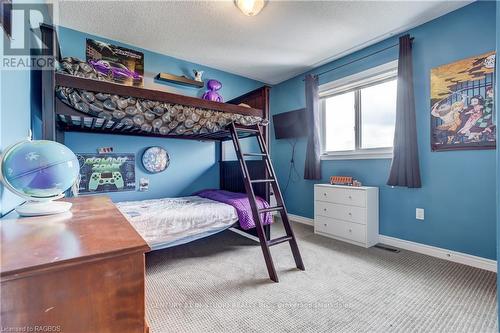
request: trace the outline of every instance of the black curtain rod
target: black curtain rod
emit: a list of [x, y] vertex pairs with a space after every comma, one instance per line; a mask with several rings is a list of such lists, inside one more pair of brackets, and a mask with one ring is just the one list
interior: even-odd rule
[[[391, 45], [379, 50], [373, 52], [369, 54], [359, 58], [346, 63], [330, 69], [324, 71], [317, 74], [315, 75], [318, 76], [318, 77], [325, 74], [338, 69], [367, 58], [387, 50], [397, 46], [399, 46], [399, 41], [398, 43]], [[410, 40], [413, 41], [415, 37], [411, 37]], [[303, 81], [305, 80], [304, 78]]]

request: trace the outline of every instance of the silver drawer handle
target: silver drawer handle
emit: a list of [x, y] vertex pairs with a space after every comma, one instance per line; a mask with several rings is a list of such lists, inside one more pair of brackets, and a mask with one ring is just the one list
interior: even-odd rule
[[325, 197], [326, 195], [327, 197], [327, 193], [323, 193]]
[[325, 213], [327, 210], [325, 207], [324, 209]]
[[352, 216], [352, 213], [350, 212], [347, 214], [350, 216]]
[[350, 195], [347, 197], [350, 199], [352, 199], [352, 196]]
[[324, 226], [326, 227], [327, 225], [325, 222]]
[[349, 229], [349, 232], [352, 232], [352, 229]]

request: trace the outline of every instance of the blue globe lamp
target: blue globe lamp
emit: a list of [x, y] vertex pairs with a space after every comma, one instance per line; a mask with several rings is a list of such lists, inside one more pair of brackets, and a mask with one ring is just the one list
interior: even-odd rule
[[45, 140], [25, 140], [8, 147], [0, 158], [0, 179], [7, 189], [26, 200], [26, 202], [14, 208], [20, 216], [33, 216], [46, 215], [67, 212], [71, 207], [72, 203], [54, 200], [64, 197], [64, 192], [73, 186], [79, 175], [79, 163], [75, 154], [67, 147], [57, 142]]

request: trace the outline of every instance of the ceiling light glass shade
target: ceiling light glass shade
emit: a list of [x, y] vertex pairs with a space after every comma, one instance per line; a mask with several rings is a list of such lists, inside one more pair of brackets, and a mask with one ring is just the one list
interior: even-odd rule
[[235, 0], [236, 5], [245, 15], [250, 16], [254, 16], [258, 14], [263, 8], [265, 4], [265, 0]]

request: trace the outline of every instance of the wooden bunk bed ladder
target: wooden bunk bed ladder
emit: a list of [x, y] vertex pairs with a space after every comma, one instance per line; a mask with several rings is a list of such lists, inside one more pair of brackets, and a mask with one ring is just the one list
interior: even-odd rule
[[[288, 242], [290, 246], [295, 262], [297, 268], [301, 270], [305, 270], [295, 236], [291, 226], [283, 199], [266, 145], [259, 125], [248, 127], [241, 127], [231, 123], [229, 127], [236, 154], [240, 164], [243, 176], [243, 180], [248, 197], [256, 227], [257, 233], [267, 268], [270, 279], [275, 282], [279, 282], [271, 254], [270, 247], [281, 243]], [[265, 234], [261, 217], [265, 213], [272, 212], [279, 210], [286, 234], [285, 236], [267, 240]], [[256, 198], [252, 184], [260, 184], [262, 183], [271, 185], [277, 204], [275, 207], [271, 207], [260, 209], [258, 208]], [[251, 179], [249, 171], [245, 157], [256, 157], [256, 156], [264, 158], [268, 178], [264, 179]], [[238, 132], [249, 133], [256, 137], [261, 151], [260, 153], [242, 153]]]

